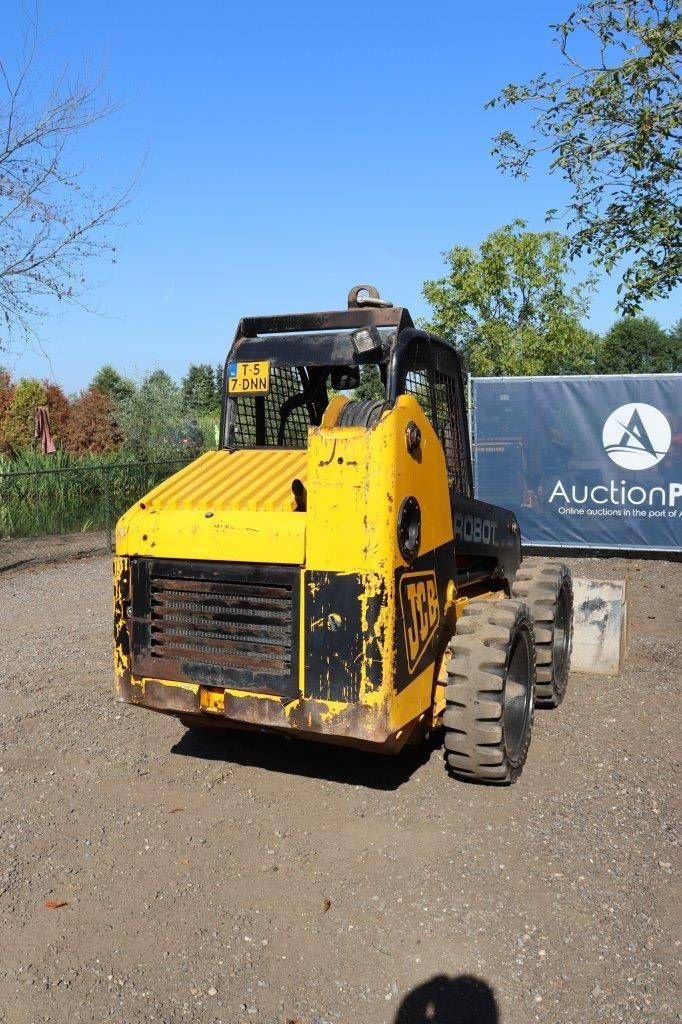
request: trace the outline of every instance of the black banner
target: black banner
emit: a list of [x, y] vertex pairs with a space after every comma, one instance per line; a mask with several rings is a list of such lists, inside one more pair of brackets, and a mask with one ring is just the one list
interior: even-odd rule
[[473, 378], [474, 471], [477, 497], [508, 507], [517, 515], [525, 545], [606, 548], [679, 552], [682, 546], [682, 374], [513, 378]]

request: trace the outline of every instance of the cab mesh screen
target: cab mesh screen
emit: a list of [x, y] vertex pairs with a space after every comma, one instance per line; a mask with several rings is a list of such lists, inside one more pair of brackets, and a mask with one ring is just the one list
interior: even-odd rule
[[258, 446], [296, 448], [305, 448], [307, 444], [307, 430], [311, 423], [307, 404], [284, 408], [286, 402], [302, 393], [303, 387], [297, 367], [271, 367], [270, 380], [270, 392], [263, 396], [246, 395], [230, 399], [229, 446], [237, 448]]
[[437, 371], [434, 375], [437, 429], [444, 451], [450, 486], [455, 493], [468, 497], [473, 497], [472, 481], [467, 446], [468, 431], [462, 394], [455, 379]]
[[469, 497], [473, 496], [472, 482], [467, 450], [467, 428], [463, 398], [463, 389], [458, 379], [432, 369], [430, 349], [428, 343], [415, 345], [405, 374], [404, 393], [413, 395], [436, 430], [444, 450], [450, 488], [456, 493]]

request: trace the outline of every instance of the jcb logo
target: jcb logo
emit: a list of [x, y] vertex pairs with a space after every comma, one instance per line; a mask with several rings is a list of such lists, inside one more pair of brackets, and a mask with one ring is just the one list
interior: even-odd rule
[[403, 621], [408, 669], [411, 674], [423, 654], [437, 627], [440, 617], [440, 610], [435, 571], [429, 571], [409, 573], [402, 576], [400, 582], [400, 597]]

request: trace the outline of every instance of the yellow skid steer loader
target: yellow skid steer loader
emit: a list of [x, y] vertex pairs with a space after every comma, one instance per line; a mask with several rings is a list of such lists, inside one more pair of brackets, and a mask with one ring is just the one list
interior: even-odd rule
[[[115, 566], [115, 670], [120, 700], [179, 717], [186, 724], [271, 730], [392, 753], [443, 724], [448, 770], [457, 777], [495, 783], [514, 782], [527, 756], [535, 705], [558, 706], [566, 690], [571, 649], [572, 587], [568, 568], [555, 562], [523, 567], [518, 523], [511, 511], [474, 499], [461, 361], [454, 347], [415, 327], [407, 310], [383, 301], [371, 285], [352, 289], [346, 310], [241, 319], [225, 365], [220, 443], [138, 501], [117, 523]], [[357, 389], [376, 393], [376, 398], [351, 398]]]

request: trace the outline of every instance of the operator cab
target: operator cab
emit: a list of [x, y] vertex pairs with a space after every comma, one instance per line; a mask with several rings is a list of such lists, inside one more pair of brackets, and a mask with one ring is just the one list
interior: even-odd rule
[[307, 448], [308, 428], [318, 426], [333, 396], [339, 392], [360, 392], [341, 412], [336, 425], [372, 427], [401, 394], [413, 394], [433, 426], [443, 446], [451, 491], [470, 499], [474, 493], [466, 421], [461, 360], [454, 347], [414, 327], [409, 312], [382, 300], [373, 286], [359, 286], [350, 292], [348, 309], [344, 311], [242, 319], [225, 365], [220, 447], [232, 450], [247, 448]]

